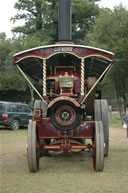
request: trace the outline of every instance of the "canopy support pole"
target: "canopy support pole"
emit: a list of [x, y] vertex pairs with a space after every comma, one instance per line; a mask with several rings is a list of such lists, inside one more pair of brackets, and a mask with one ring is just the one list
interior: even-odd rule
[[47, 104], [43, 97], [41, 95], [35, 87], [28, 78], [19, 66], [17, 64], [17, 67], [21, 73], [31, 86], [37, 94], [41, 99], [42, 100]]
[[43, 59], [43, 96], [46, 96], [46, 59]]
[[111, 69], [112, 64], [110, 63], [109, 65], [101, 75], [97, 80], [93, 86], [92, 87], [84, 98], [81, 102], [81, 104], [83, 104], [87, 98], [91, 93], [93, 90], [97, 85], [102, 78], [105, 74], [105, 73]]
[[81, 61], [81, 96], [84, 96], [84, 89], [85, 85], [84, 87], [85, 75], [85, 69], [84, 62], [84, 58], [82, 58]]

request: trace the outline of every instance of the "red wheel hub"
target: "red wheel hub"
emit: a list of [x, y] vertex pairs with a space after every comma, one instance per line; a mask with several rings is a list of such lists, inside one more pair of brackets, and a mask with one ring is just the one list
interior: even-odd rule
[[70, 101], [66, 100], [63, 100], [56, 102], [52, 108], [51, 109], [50, 118], [53, 125], [58, 129], [63, 131], [70, 130], [76, 128], [79, 124], [81, 120], [81, 113], [80, 108], [75, 105], [75, 104]]
[[73, 123], [75, 119], [76, 115], [76, 114], [73, 108], [67, 105], [62, 105], [64, 106], [59, 107], [56, 112], [55, 116], [57, 121], [59, 124], [67, 126]]

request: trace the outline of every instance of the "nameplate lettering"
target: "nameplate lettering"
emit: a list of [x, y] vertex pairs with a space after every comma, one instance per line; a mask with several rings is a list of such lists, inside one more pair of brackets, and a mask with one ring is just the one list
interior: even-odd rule
[[73, 51], [73, 47], [55, 47], [54, 50], [54, 52], [72, 52]]

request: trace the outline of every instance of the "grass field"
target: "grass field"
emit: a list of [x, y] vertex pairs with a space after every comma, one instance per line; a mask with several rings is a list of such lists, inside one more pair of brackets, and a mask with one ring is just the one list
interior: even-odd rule
[[10, 131], [10, 130], [0, 128], [1, 148], [1, 157], [0, 161], [1, 179], [1, 193], [128, 193], [128, 138], [126, 138], [126, 131], [121, 127], [121, 123], [118, 119], [118, 115], [116, 113], [113, 118], [113, 122], [110, 128], [110, 151], [109, 155], [105, 160], [105, 165], [104, 172], [98, 173], [93, 171], [91, 153], [87, 152], [83, 153], [75, 154], [72, 153], [68, 154], [55, 155], [51, 157], [45, 157], [40, 159], [40, 169], [38, 173], [33, 174], [29, 172], [27, 164], [26, 149], [26, 142], [27, 130]]

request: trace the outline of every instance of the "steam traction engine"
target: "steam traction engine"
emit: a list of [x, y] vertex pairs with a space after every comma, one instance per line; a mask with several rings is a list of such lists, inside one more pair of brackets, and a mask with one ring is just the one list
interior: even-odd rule
[[[104, 156], [108, 156], [109, 146], [109, 131], [108, 110], [108, 106], [106, 100], [102, 100], [101, 97], [100, 91], [97, 90], [97, 86], [105, 77], [111, 68], [114, 57], [113, 53], [103, 50], [86, 46], [76, 45], [71, 42], [71, 25], [70, 2], [69, 0], [59, 0], [59, 42], [54, 45], [39, 47], [24, 51], [14, 55], [14, 62], [22, 74], [40, 97], [40, 100], [36, 100], [34, 106], [34, 112], [33, 119], [29, 121], [28, 130], [28, 165], [31, 172], [36, 172], [39, 168], [39, 164], [40, 156], [44, 156], [48, 150], [60, 150], [66, 153], [76, 149], [87, 149], [92, 150], [93, 165], [94, 171], [103, 171], [104, 165]], [[39, 92], [31, 82], [28, 77], [28, 76], [40, 84], [42, 89], [42, 93]], [[91, 143], [87, 144], [84, 143], [84, 139], [90, 139]], [[67, 25], [67, 16], [69, 22]]]

